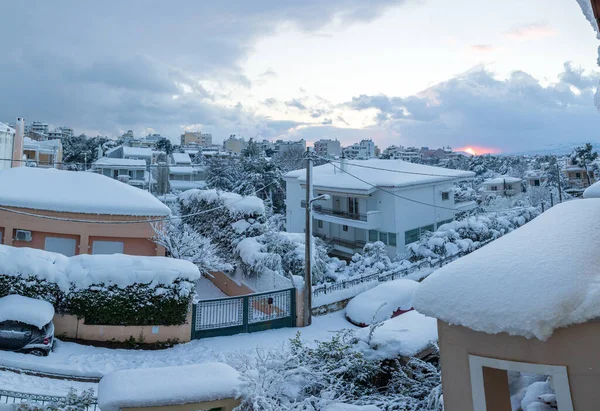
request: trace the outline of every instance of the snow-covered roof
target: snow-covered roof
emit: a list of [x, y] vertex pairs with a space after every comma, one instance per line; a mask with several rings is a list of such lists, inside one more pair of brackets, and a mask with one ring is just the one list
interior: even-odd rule
[[172, 153], [172, 155], [173, 161], [177, 164], [191, 164], [191, 159], [188, 153]]
[[135, 147], [123, 146], [123, 156], [126, 157], [144, 157], [151, 158], [152, 156], [152, 149], [150, 148]]
[[23, 148], [24, 150], [45, 151], [53, 152], [59, 149], [62, 143], [59, 139], [53, 140], [44, 140], [40, 141], [34, 140], [28, 137], [24, 137]]
[[43, 300], [30, 298], [14, 294], [0, 298], [0, 323], [6, 321], [17, 321], [25, 324], [32, 325], [40, 329], [50, 322], [53, 318], [55, 313], [52, 304]]
[[381, 359], [395, 359], [399, 356], [408, 356], [413, 357], [429, 347], [438, 340], [437, 327], [437, 320], [414, 311], [408, 312], [383, 322], [381, 326], [377, 327], [371, 336], [369, 335], [371, 330], [370, 326], [356, 331], [356, 336], [362, 344], [358, 344], [367, 357], [373, 357]]
[[255, 196], [244, 196], [234, 193], [215, 190], [214, 189], [208, 190], [193, 189], [182, 193], [179, 198], [184, 204], [189, 204], [189, 202], [194, 200], [203, 201], [210, 203], [216, 203], [222, 200], [231, 214], [263, 214], [265, 211], [264, 204], [262, 200]]
[[420, 285], [415, 294], [413, 303], [418, 312], [455, 324], [491, 334], [502, 332], [545, 340], [550, 337], [555, 329], [583, 322], [600, 317], [600, 289], [597, 285], [600, 281], [600, 255], [598, 251], [600, 244], [600, 199], [572, 200], [553, 207], [522, 227], [463, 257], [437, 270]]
[[502, 176], [494, 178], [483, 180], [483, 184], [501, 184], [505, 183], [509, 184], [518, 183], [522, 181], [522, 179], [520, 178], [505, 176]]
[[209, 363], [172, 367], [131, 369], [115, 371], [103, 377], [98, 386], [98, 406], [103, 411], [118, 411], [125, 408], [161, 406], [187, 404], [231, 398], [235, 398], [241, 383], [238, 371], [225, 363], [209, 362]]
[[207, 185], [205, 181], [195, 181], [173, 180], [169, 180], [169, 184], [172, 189], [181, 191], [193, 189], [204, 189]]
[[15, 133], [15, 130], [11, 127], [4, 123], [0, 122], [0, 131], [5, 132], [7, 132], [13, 134]]
[[600, 198], [600, 182], [596, 182], [587, 188], [583, 193], [583, 197], [586, 198]]
[[145, 169], [147, 165], [145, 160], [135, 159], [128, 159], [116, 158], [102, 157], [93, 163], [94, 166], [99, 167], [108, 167], [117, 168], [121, 167], [126, 168], [132, 168]]
[[197, 266], [186, 260], [163, 257], [135, 256], [122, 254], [102, 255], [94, 255], [82, 254], [71, 257], [67, 257], [62, 254], [31, 248], [0, 245], [0, 271], [3, 275], [16, 277], [20, 276], [24, 277], [31, 276], [57, 284], [63, 291], [68, 291], [72, 283], [82, 287], [103, 283], [107, 285], [113, 284], [122, 288], [136, 283], [157, 285], [164, 284], [172, 284], [175, 279], [182, 279], [195, 282], [200, 276]]
[[196, 170], [193, 167], [189, 166], [170, 166], [169, 169], [169, 174], [176, 174], [181, 175], [194, 174]]
[[[369, 191], [376, 190], [371, 186], [401, 188], [416, 185], [447, 181], [467, 179], [474, 177], [476, 173], [470, 172], [429, 166], [397, 160], [388, 160], [373, 159], [369, 160], [347, 160], [347, 173], [340, 171], [340, 163], [322, 165], [313, 168], [313, 183], [315, 187]], [[295, 180], [305, 184], [305, 170], [296, 170], [287, 173], [284, 177], [288, 180]], [[360, 181], [351, 175], [358, 177], [366, 182]]]
[[165, 216], [170, 215], [170, 209], [149, 193], [97, 173], [68, 171], [30, 167], [18, 167], [0, 171], [0, 205], [33, 209], [75, 213], [117, 215], [146, 216]]

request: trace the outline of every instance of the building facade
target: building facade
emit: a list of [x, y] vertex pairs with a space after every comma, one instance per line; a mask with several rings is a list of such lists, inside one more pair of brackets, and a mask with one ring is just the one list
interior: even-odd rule
[[207, 133], [186, 131], [185, 133], [181, 135], [181, 145], [184, 146], [194, 144], [204, 147], [208, 147], [212, 145], [212, 135]]
[[375, 157], [375, 145], [373, 141], [369, 139], [370, 140], [362, 140], [361, 142], [353, 144], [352, 146], [346, 147], [342, 150], [344, 156], [348, 158], [353, 159], [367, 160]]
[[[154, 231], [147, 219], [167, 217], [171, 211], [151, 194], [95, 173], [52, 170], [33, 167], [20, 167], [0, 171], [0, 204], [4, 210], [0, 211], [0, 242], [5, 245], [34, 248], [61, 253], [68, 256], [80, 254], [109, 254], [118, 253], [149, 256], [164, 255], [164, 249], [151, 241]], [[140, 221], [140, 223], [123, 224], [118, 221]], [[107, 224], [112, 220], [117, 224]]]
[[60, 139], [48, 140], [42, 140], [38, 141], [25, 137], [23, 145], [23, 157], [28, 160], [27, 165], [49, 168], [60, 168], [63, 156], [63, 147]]
[[339, 157], [341, 154], [341, 147], [340, 142], [336, 139], [337, 140], [326, 139], [322, 139], [315, 142], [314, 145], [314, 150], [317, 155], [327, 157]]
[[[387, 247], [388, 255], [392, 257], [405, 253], [407, 245], [418, 240], [423, 233], [434, 230], [439, 226], [453, 220], [458, 212], [466, 210], [465, 204], [455, 203], [452, 188], [455, 181], [472, 179], [474, 173], [387, 160], [351, 160], [346, 166], [334, 167], [331, 163], [313, 168], [313, 196], [328, 194], [329, 200], [313, 203], [313, 234], [322, 238], [332, 245], [335, 253], [344, 256], [350, 256], [361, 249], [368, 242], [382, 241]], [[286, 174], [286, 221], [288, 232], [301, 233], [305, 228], [305, 170], [296, 170]], [[422, 174], [433, 174], [438, 176], [427, 176]], [[404, 174], [413, 172], [419, 174]], [[370, 169], [363, 166], [376, 168]]]
[[224, 151], [230, 153], [240, 154], [247, 146], [247, 142], [242, 138], [238, 138], [234, 136], [230, 136], [229, 138], [224, 141], [223, 146]]

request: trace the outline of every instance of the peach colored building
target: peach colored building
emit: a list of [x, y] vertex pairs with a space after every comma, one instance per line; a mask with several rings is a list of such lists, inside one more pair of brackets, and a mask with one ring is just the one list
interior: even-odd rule
[[68, 256], [80, 254], [108, 254], [119, 253], [148, 256], [164, 255], [164, 249], [150, 241], [154, 234], [149, 219], [159, 219], [170, 215], [170, 209], [149, 193], [96, 173], [65, 171], [27, 167], [19, 167], [0, 171], [0, 238], [2, 244], [18, 247], [27, 247], [62, 253]]
[[[511, 411], [520, 403], [519, 409], [529, 410], [594, 411], [600, 409], [600, 357], [597, 352], [600, 341], [600, 253], [600, 198], [564, 202], [550, 209], [529, 223], [482, 248], [436, 271], [418, 287], [414, 300], [414, 307], [423, 314], [437, 318], [445, 411]], [[530, 389], [536, 392], [531, 384], [524, 388], [526, 395], [520, 398], [523, 388], [516, 388], [512, 382], [516, 379], [530, 378], [524, 374], [536, 374], [543, 379], [546, 393], [529, 395]], [[527, 401], [533, 401], [533, 405], [522, 405]]]

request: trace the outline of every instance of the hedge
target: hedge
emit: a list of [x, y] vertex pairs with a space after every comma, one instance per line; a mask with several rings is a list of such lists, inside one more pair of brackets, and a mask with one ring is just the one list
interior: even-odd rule
[[84, 319], [86, 324], [95, 325], [179, 325], [185, 323], [193, 292], [189, 288], [190, 282], [183, 280], [177, 280], [171, 285], [134, 284], [121, 289], [115, 285], [95, 284], [81, 290], [73, 286], [68, 292], [64, 292], [55, 284], [32, 276], [28, 277], [21, 277], [0, 275], [0, 297], [12, 294], [19, 294], [29, 297], [42, 299], [52, 303], [57, 313], [64, 314], [71, 314]]

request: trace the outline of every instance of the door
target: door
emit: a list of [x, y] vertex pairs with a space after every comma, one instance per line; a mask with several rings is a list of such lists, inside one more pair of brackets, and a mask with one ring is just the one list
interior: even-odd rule
[[59, 253], [69, 257], [76, 255], [76, 240], [69, 238], [47, 237], [45, 239], [44, 250]]
[[0, 348], [6, 350], [18, 350], [26, 346], [32, 337], [32, 331], [28, 326], [12, 321], [7, 321], [0, 323]]

